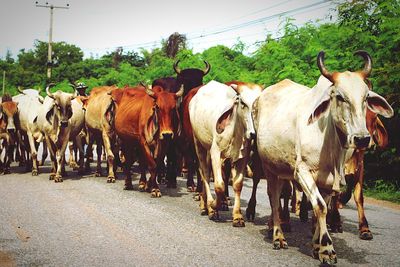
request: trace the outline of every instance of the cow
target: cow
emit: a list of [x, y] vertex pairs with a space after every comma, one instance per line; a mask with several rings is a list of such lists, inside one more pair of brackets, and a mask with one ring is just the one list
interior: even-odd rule
[[[37, 144], [35, 140], [37, 140], [40, 142], [43, 140], [43, 136], [37, 124], [37, 120], [39, 109], [41, 109], [44, 100], [42, 96], [40, 96], [39, 91], [34, 89], [26, 89], [24, 90], [19, 90], [20, 94], [17, 95], [12, 98], [18, 105], [19, 112], [18, 113], [18, 119], [19, 123], [18, 136], [21, 152], [21, 159], [24, 158], [25, 152], [29, 152], [31, 160], [30, 162], [27, 158], [26, 170], [29, 171], [31, 166], [32, 176], [38, 176], [37, 148]], [[42, 161], [47, 157], [47, 149], [44, 147]], [[34, 137], [35, 134], [36, 139]]]
[[1, 112], [1, 116], [4, 121], [6, 125], [6, 129], [7, 137], [4, 142], [5, 148], [4, 169], [3, 167], [4, 174], [10, 174], [10, 165], [13, 158], [14, 150], [16, 146], [17, 138], [17, 130], [19, 126], [18, 115], [18, 103], [14, 102], [9, 94], [2, 95]]
[[[183, 98], [194, 88], [203, 84], [203, 79], [209, 72], [211, 68], [210, 64], [206, 61], [204, 61], [205, 65], [205, 69], [189, 68], [181, 70], [178, 65], [179, 65], [180, 60], [178, 60], [173, 64], [173, 68], [178, 77], [170, 77], [160, 78], [153, 81], [152, 86], [161, 86], [165, 90], [171, 92], [177, 92], [183, 84], [184, 91], [182, 96]], [[169, 187], [176, 188], [176, 178], [181, 168], [180, 156], [186, 152], [179, 148], [186, 146], [180, 141], [181, 137], [177, 136], [167, 153], [167, 186]], [[187, 185], [188, 191], [194, 192], [196, 186], [195, 186], [192, 175], [188, 175]], [[180, 119], [183, 115], [182, 107], [179, 104], [182, 100], [178, 100]]]
[[365, 65], [363, 70], [354, 72], [329, 72], [324, 63], [325, 52], [321, 51], [317, 58], [317, 64], [321, 74], [331, 82], [332, 86], [315, 86], [311, 89], [287, 79], [282, 81], [267, 88], [254, 103], [253, 110], [253, 116], [256, 133], [257, 148], [262, 164], [263, 170], [267, 177], [268, 191], [272, 212], [273, 224], [273, 249], [287, 248], [288, 245], [280, 226], [279, 205], [281, 190], [285, 180], [293, 181], [299, 185], [310, 201], [317, 219], [313, 239], [313, 256], [317, 258], [323, 263], [336, 263], [337, 259], [332, 240], [327, 230], [326, 217], [328, 208], [326, 203], [334, 192], [339, 190], [340, 181], [344, 176], [344, 165], [355, 149], [367, 148], [371, 139], [367, 129], [365, 117], [367, 108], [386, 117], [393, 117], [393, 110], [383, 97], [369, 90], [365, 80], [369, 76], [372, 69], [372, 61], [370, 55], [364, 51], [358, 51], [354, 54], [364, 58]]
[[[250, 138], [254, 135], [254, 130], [251, 118], [251, 109], [253, 102], [261, 92], [261, 90], [248, 90], [240, 91], [239, 87], [235, 85], [229, 86], [215, 81], [211, 81], [200, 88], [189, 103], [189, 110], [190, 120], [193, 131], [194, 143], [199, 164], [199, 170], [203, 183], [203, 190], [200, 205], [202, 215], [208, 214], [209, 219], [213, 220], [217, 220], [219, 216], [218, 212], [221, 208], [222, 204], [225, 199], [225, 187], [222, 175], [222, 160], [230, 159], [232, 164], [233, 187], [235, 194], [235, 200], [233, 210], [233, 220], [232, 225], [235, 227], [244, 227], [245, 225], [243, 217], [240, 210], [240, 196], [243, 183], [243, 174], [248, 160], [250, 149]], [[213, 172], [216, 201], [212, 196], [209, 184], [211, 166]]]
[[93, 143], [96, 141], [97, 147], [97, 167], [95, 176], [102, 176], [101, 167], [101, 157], [103, 143], [106, 151], [108, 170], [107, 183], [115, 183], [114, 162], [114, 146], [116, 139], [114, 129], [114, 110], [115, 106], [110, 95], [108, 93], [117, 88], [116, 86], [102, 86], [100, 87], [96, 87], [91, 90], [89, 97], [85, 102], [84, 106], [86, 111], [85, 114], [85, 123], [88, 135], [89, 135], [89, 141], [86, 152], [86, 170], [90, 170], [90, 162], [89, 158]]
[[63, 182], [63, 175], [65, 175], [64, 163], [65, 151], [69, 140], [73, 125], [71, 125], [71, 118], [73, 114], [71, 103], [76, 97], [77, 93], [72, 94], [63, 92], [59, 90], [55, 93], [51, 93], [50, 88], [55, 84], [49, 84], [46, 89], [47, 96], [45, 98], [43, 104], [39, 110], [37, 118], [37, 124], [45, 138], [51, 156], [52, 164], [52, 170], [49, 179], [55, 182]]
[[115, 89], [111, 93], [112, 98], [116, 105], [115, 118], [115, 129], [117, 134], [121, 141], [121, 148], [125, 158], [124, 171], [126, 176], [124, 189], [129, 190], [133, 188], [130, 170], [134, 158], [133, 152], [139, 150], [139, 161], [142, 168], [146, 166], [150, 173], [149, 181], [144, 180], [142, 175], [139, 185], [139, 190], [145, 190], [150, 191], [152, 197], [161, 197], [161, 193], [156, 179], [157, 167], [159, 168], [165, 157], [168, 146], [173, 138], [179, 131], [179, 124], [178, 113], [176, 105], [177, 99], [183, 95], [183, 85], [177, 93], [172, 93], [164, 90], [159, 86], [151, 88], [139, 86], [134, 88]]

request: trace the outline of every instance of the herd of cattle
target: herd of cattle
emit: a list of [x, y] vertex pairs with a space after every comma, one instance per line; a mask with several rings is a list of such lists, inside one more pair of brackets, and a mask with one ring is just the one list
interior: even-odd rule
[[[152, 197], [161, 197], [159, 182], [165, 175], [167, 186], [176, 188], [176, 179], [184, 164], [188, 172], [187, 188], [199, 192], [201, 213], [216, 221], [219, 211], [226, 208], [228, 180], [231, 176], [234, 193], [233, 215], [233, 226], [240, 227], [245, 225], [240, 205], [240, 197], [245, 174], [251, 168], [254, 182], [252, 196], [246, 211], [247, 219], [254, 219], [256, 202], [255, 193], [260, 178], [267, 179], [269, 198], [272, 212], [268, 224], [272, 237], [274, 249], [288, 248], [283, 232], [289, 226], [288, 200], [292, 196], [292, 208], [303, 215], [301, 219], [307, 219], [307, 200], [311, 204], [314, 214], [313, 256], [325, 263], [336, 263], [336, 254], [328, 231], [342, 231], [338, 207], [349, 200], [353, 188], [359, 215], [360, 239], [373, 239], [364, 214], [362, 190], [364, 151], [373, 144], [383, 147], [388, 143], [386, 131], [377, 114], [390, 118], [394, 111], [384, 98], [372, 91], [371, 82], [367, 79], [372, 70], [372, 60], [364, 50], [354, 53], [364, 58], [365, 66], [361, 71], [329, 72], [324, 64], [324, 52], [320, 51], [316, 61], [321, 75], [316, 85], [311, 89], [287, 79], [263, 89], [260, 85], [235, 81], [224, 83], [213, 81], [203, 85], [203, 78], [211, 69], [207, 61], [205, 69], [179, 69], [177, 60], [173, 67], [178, 76], [156, 79], [151, 86], [142, 85], [120, 88], [109, 86], [93, 88], [88, 96], [82, 91], [72, 94], [59, 91], [51, 93], [51, 84], [46, 89], [47, 96], [43, 98], [37, 90], [27, 89], [12, 97], [4, 95], [1, 103], [0, 136], [3, 140], [4, 158], [1, 168], [4, 173], [10, 173], [10, 164], [14, 157], [36, 176], [49, 151], [52, 164], [50, 179], [62, 183], [65, 172], [65, 150], [70, 142], [70, 151], [79, 150], [79, 157], [71, 152], [70, 161], [76, 157], [80, 162], [76, 165], [80, 175], [89, 169], [94, 142], [97, 148], [97, 164], [96, 177], [101, 175], [102, 147], [105, 149], [108, 171], [107, 182], [115, 183], [116, 167], [122, 165], [126, 176], [124, 189], [132, 190], [131, 165], [138, 159], [141, 174], [138, 190], [150, 192]], [[43, 142], [43, 158], [38, 162], [38, 145]], [[347, 192], [340, 192], [340, 186], [346, 180]], [[210, 177], [214, 180], [214, 197], [210, 189]], [[197, 170], [197, 188], [192, 177]], [[303, 197], [300, 204], [300, 192], [304, 192]], [[147, 170], [151, 177], [145, 178]]]

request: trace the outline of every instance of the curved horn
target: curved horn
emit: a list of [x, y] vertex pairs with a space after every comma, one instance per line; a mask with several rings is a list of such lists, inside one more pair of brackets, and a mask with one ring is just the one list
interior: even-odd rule
[[54, 95], [50, 92], [50, 88], [54, 86], [55, 84], [54, 83], [50, 83], [46, 88], [46, 92], [48, 96], [54, 99]]
[[177, 97], [181, 97], [183, 95], [184, 91], [184, 85], [182, 84], [178, 92], [175, 93]]
[[205, 66], [206, 64], [206, 68], [207, 69], [203, 70], [204, 76], [208, 74], [211, 68], [210, 64], [206, 61], [204, 59]]
[[324, 59], [325, 53], [324, 51], [320, 51], [317, 58], [317, 64], [320, 71], [322, 75], [332, 82], [334, 84], [333, 77], [332, 73], [329, 72], [324, 65]]
[[146, 88], [146, 86], [144, 82], [140, 81], [139, 84], [141, 86], [145, 88]]
[[362, 50], [359, 50], [355, 52], [354, 55], [358, 55], [362, 57], [364, 60], [365, 64], [363, 69], [361, 72], [361, 74], [365, 77], [363, 78], [367, 78], [370, 74], [372, 70], [372, 60], [370, 56], [366, 51]]
[[18, 92], [22, 94], [25, 94], [21, 88], [22, 87], [18, 86], [17, 89]]
[[174, 63], [173, 67], [175, 71], [178, 75], [182, 72], [181, 71], [178, 66], [178, 65], [180, 61], [179, 59]]
[[153, 90], [149, 87], [145, 87], [145, 91], [149, 96], [154, 97], [155, 95], [154, 91], [151, 91]]

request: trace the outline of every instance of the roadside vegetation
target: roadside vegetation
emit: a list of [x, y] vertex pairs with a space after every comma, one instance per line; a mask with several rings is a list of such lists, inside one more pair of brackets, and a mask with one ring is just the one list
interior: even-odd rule
[[[234, 80], [259, 83], [267, 86], [287, 78], [308, 86], [314, 86], [320, 74], [316, 65], [316, 56], [321, 49], [326, 52], [326, 64], [330, 70], [343, 71], [349, 69], [359, 69], [364, 62], [352, 54], [358, 50], [365, 50], [373, 57], [373, 71], [370, 78], [373, 84], [373, 90], [384, 96], [395, 110], [395, 116], [390, 119], [381, 118], [389, 134], [389, 145], [386, 149], [367, 151], [365, 158], [365, 176], [367, 195], [400, 203], [400, 116], [400, 0], [354, 0], [352, 1], [341, 1], [337, 3], [338, 18], [335, 22], [327, 23], [310, 22], [299, 28], [291, 19], [283, 21], [279, 39], [268, 35], [255, 52], [250, 55], [244, 54], [245, 44], [239, 41], [232, 47], [217, 45], [197, 54], [187, 45], [185, 36], [175, 33], [161, 43], [161, 47], [150, 50], [125, 51], [121, 48], [99, 58], [94, 57], [83, 59], [83, 51], [75, 45], [62, 42], [53, 44], [54, 56], [52, 82], [57, 82], [57, 88], [66, 91], [72, 90], [68, 85], [70, 81], [83, 81], [91, 88], [101, 85], [135, 85], [141, 82], [149, 83], [156, 78], [175, 75], [172, 66], [176, 60], [180, 58], [180, 67], [204, 67], [203, 59], [211, 64], [211, 71], [205, 78], [205, 83], [213, 79], [223, 82]], [[46, 80], [47, 42], [36, 40], [34, 49], [26, 51], [22, 49], [15, 58], [10, 53], [0, 61], [0, 71], [5, 70], [7, 78], [6, 89], [12, 94], [16, 94], [18, 88], [43, 88], [51, 81]]]

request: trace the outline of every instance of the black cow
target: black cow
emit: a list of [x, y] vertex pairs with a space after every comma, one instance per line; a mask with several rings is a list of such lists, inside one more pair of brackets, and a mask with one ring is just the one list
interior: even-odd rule
[[[184, 91], [182, 99], [187, 95], [190, 90], [203, 84], [203, 77], [208, 74], [211, 68], [210, 64], [206, 61], [204, 61], [206, 66], [204, 70], [194, 68], [190, 68], [181, 70], [178, 66], [180, 60], [177, 60], [173, 66], [175, 72], [177, 73], [177, 78], [171, 77], [160, 78], [153, 81], [152, 85], [153, 87], [157, 85], [162, 87], [166, 90], [172, 92], [177, 92], [182, 84], [184, 87]], [[167, 155], [167, 171], [166, 175], [167, 181], [167, 187], [176, 188], [176, 178], [178, 173], [181, 169], [181, 151], [179, 151], [180, 146], [179, 143], [180, 138], [178, 137], [174, 138], [173, 143], [168, 150]], [[188, 189], [193, 190], [195, 186], [192, 175], [188, 176], [187, 185]], [[183, 108], [179, 107], [179, 113], [181, 119], [182, 117], [182, 109]]]

